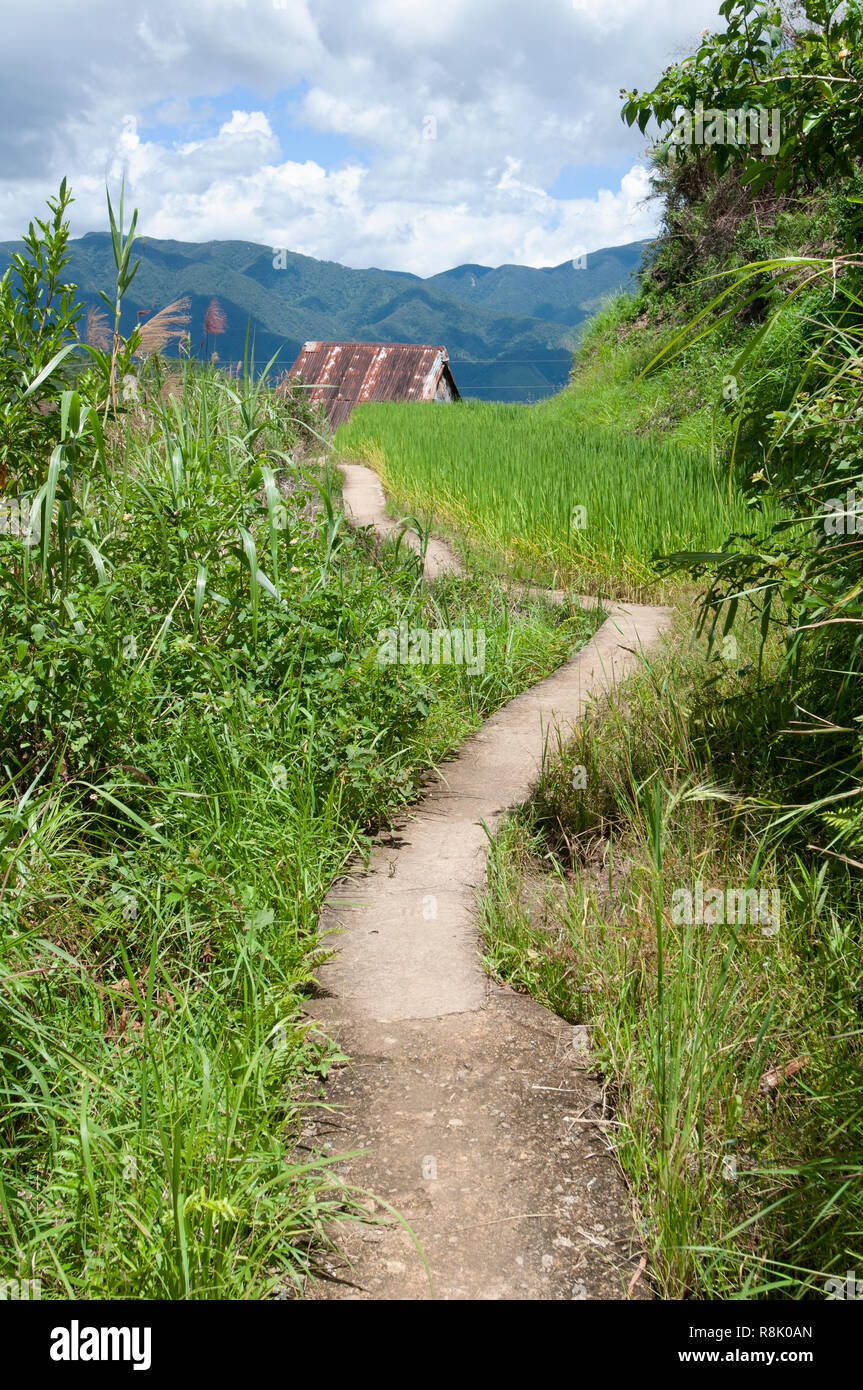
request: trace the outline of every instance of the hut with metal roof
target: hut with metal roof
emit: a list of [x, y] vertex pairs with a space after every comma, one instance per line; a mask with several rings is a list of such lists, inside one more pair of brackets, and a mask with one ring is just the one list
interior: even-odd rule
[[308, 387], [311, 400], [322, 404], [333, 429], [347, 419], [355, 405], [371, 401], [450, 401], [460, 399], [445, 347], [402, 343], [339, 342], [309, 341], [305, 343], [282, 385], [298, 380]]

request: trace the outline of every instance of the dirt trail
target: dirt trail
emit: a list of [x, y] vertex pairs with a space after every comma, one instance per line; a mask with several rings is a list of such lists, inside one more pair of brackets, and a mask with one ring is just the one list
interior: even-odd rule
[[[338, 955], [320, 971], [324, 994], [309, 1011], [338, 1032], [352, 1064], [334, 1074], [326, 1093], [334, 1111], [317, 1120], [312, 1137], [337, 1152], [367, 1150], [339, 1167], [347, 1181], [386, 1199], [410, 1225], [422, 1247], [429, 1271], [404, 1227], [369, 1202], [382, 1225], [343, 1224], [336, 1235], [346, 1257], [307, 1290], [314, 1299], [556, 1299], [625, 1297], [640, 1256], [623, 1178], [606, 1145], [601, 1089], [583, 1051], [585, 1030], [568, 1025], [532, 1000], [491, 983], [481, 969], [476, 922], [476, 892], [484, 887], [487, 832], [493, 835], [507, 811], [530, 797], [546, 751], [566, 740], [591, 699], [630, 673], [671, 620], [667, 609], [620, 603], [587, 645], [566, 664], [493, 715], [429, 783], [427, 793], [372, 855], [368, 868], [337, 884], [323, 916], [324, 929], [339, 930]], [[344, 507], [353, 524], [391, 531], [381, 483], [368, 467], [345, 464]], [[424, 558], [427, 579], [460, 566], [445, 542], [432, 538]]]

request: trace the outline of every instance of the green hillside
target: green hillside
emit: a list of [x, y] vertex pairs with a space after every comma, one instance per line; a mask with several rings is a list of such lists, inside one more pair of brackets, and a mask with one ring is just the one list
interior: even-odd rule
[[641, 241], [588, 254], [584, 266], [575, 261], [567, 261], [557, 266], [537, 269], [518, 265], [504, 265], [496, 268], [480, 265], [464, 265], [432, 277], [428, 283], [441, 287], [446, 293], [473, 305], [496, 309], [506, 313], [516, 313], [571, 327], [576, 326], [597, 309], [607, 296], [628, 285], [640, 267], [646, 243]]
[[[640, 262], [645, 242], [591, 253], [583, 269], [568, 261], [554, 268], [462, 266], [427, 279], [410, 274], [373, 269], [358, 270], [290, 252], [276, 259], [272, 248], [240, 241], [197, 243], [144, 239], [140, 245], [141, 265], [124, 308], [123, 329], [130, 332], [139, 310], [156, 310], [186, 294], [192, 300], [191, 347], [197, 352], [203, 336], [203, 318], [208, 302], [216, 296], [227, 316], [227, 331], [215, 344], [222, 362], [242, 359], [247, 325], [252, 324], [256, 361], [263, 363], [278, 352], [278, 365], [289, 368], [304, 340], [319, 338], [442, 343], [448, 348], [462, 394], [513, 401], [537, 399], [559, 389], [567, 380], [583, 322], [608, 295], [628, 285]], [[98, 291], [112, 284], [113, 262], [109, 234], [91, 233], [70, 243], [71, 260], [68, 273], [86, 304], [98, 302]], [[0, 243], [0, 274], [6, 267], [17, 243]]]

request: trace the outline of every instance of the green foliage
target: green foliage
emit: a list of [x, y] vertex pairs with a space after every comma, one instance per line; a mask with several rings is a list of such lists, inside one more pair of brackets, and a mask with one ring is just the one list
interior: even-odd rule
[[[859, 93], [863, 12], [860, 5], [804, 4], [799, 18], [780, 29], [778, 9], [729, 0], [720, 11], [728, 20], [727, 33], [707, 35], [692, 58], [673, 66], [651, 93], [629, 95], [623, 119], [667, 125], [679, 107], [777, 106], [782, 120], [782, 141], [775, 159], [755, 150], [721, 144], [680, 147], [666, 137], [653, 150], [657, 187], [665, 196], [666, 228], [632, 314], [664, 318], [664, 333], [654, 335], [655, 355], [641, 368], [643, 382], [677, 372], [709, 350], [720, 355], [733, 392], [716, 406], [717, 436], [727, 454], [729, 475], [750, 480], [751, 489], [781, 515], [755, 546], [749, 536], [731, 534], [718, 550], [690, 545], [668, 558], [666, 568], [708, 579], [701, 619], [711, 635], [729, 632], [746, 609], [755, 609], [763, 638], [781, 632], [786, 650], [774, 728], [768, 733], [778, 776], [794, 804], [778, 822], [777, 831], [801, 821], [822, 822], [827, 851], [858, 853], [860, 792], [858, 536], [856, 493], [863, 469], [860, 438], [861, 264], [857, 255], [863, 180]], [[790, 749], [785, 731], [790, 727], [805, 735]]]
[[[768, 264], [791, 257], [833, 257], [858, 245], [863, 178], [860, 168], [859, 39], [863, 22], [860, 6], [805, 5], [789, 20], [775, 6], [730, 0], [720, 10], [728, 22], [725, 30], [705, 35], [694, 55], [668, 68], [653, 92], [628, 94], [622, 118], [645, 129], [652, 118], [661, 130], [651, 152], [653, 190], [663, 201], [664, 226], [639, 289], [634, 317], [672, 330], [703, 313], [718, 291], [716, 277], [740, 270], [741, 284], [722, 307], [734, 311], [710, 326], [714, 353], [740, 355], [770, 319], [771, 333], [759, 346], [758, 371], [746, 380], [746, 417], [734, 425], [743, 442], [759, 433], [758, 418], [788, 403], [812, 342], [814, 322], [830, 312], [831, 287], [810, 279], [806, 295], [773, 316], [795, 282]], [[754, 143], [714, 131], [719, 143], [682, 143], [676, 117], [698, 107], [728, 113], [767, 109], [780, 138], [775, 152]], [[685, 343], [688, 357], [698, 350], [695, 334]]]
[[[795, 752], [797, 808], [790, 818], [810, 818], [835, 801], [853, 799], [828, 824], [834, 829], [826, 848], [856, 844], [861, 791], [859, 726], [860, 626], [863, 621], [859, 595], [860, 534], [858, 490], [863, 483], [859, 399], [863, 302], [853, 287], [859, 285], [859, 265], [854, 259], [809, 265], [811, 276], [831, 284], [830, 313], [813, 316], [814, 343], [789, 401], [769, 412], [755, 413], [749, 436], [761, 450], [760, 487], [783, 506], [786, 516], [755, 549], [733, 535], [716, 554], [689, 550], [668, 558], [668, 566], [711, 577], [704, 594], [702, 619], [713, 636], [721, 622], [726, 633], [746, 606], [757, 610], [763, 639], [776, 627], [785, 638], [785, 718], [809, 737]], [[769, 268], [797, 276], [801, 263]], [[787, 314], [787, 301], [775, 312]]]
[[[666, 197], [666, 227], [637, 308], [666, 318], [641, 382], [667, 375], [708, 350], [719, 352], [735, 391], [720, 410], [729, 473], [746, 476], [782, 517], [758, 540], [731, 534], [716, 552], [691, 547], [665, 560], [666, 569], [694, 575], [704, 587], [699, 626], [714, 653], [724, 644], [756, 640], [743, 690], [725, 689], [719, 709], [740, 750], [759, 749], [742, 778], [743, 817], [762, 807], [761, 833], [744, 862], [775, 862], [791, 905], [781, 972], [772, 975], [771, 1008], [777, 1006], [775, 1058], [785, 1046], [806, 1058], [805, 1098], [747, 1138], [754, 1176], [766, 1179], [729, 1225], [693, 1236], [694, 1211], [678, 1224], [671, 1214], [684, 1206], [658, 1153], [652, 1170], [633, 1146], [628, 1158], [652, 1195], [665, 1248], [694, 1245], [697, 1288], [717, 1289], [740, 1259], [747, 1290], [804, 1296], [834, 1270], [860, 1257], [860, 905], [861, 831], [860, 596], [861, 376], [861, 263], [858, 255], [861, 191], [860, 62], [861, 6], [803, 5], [810, 27], [778, 33], [767, 8], [728, 2], [729, 35], [709, 35], [692, 61], [675, 66], [647, 97], [631, 98], [624, 117], [669, 121], [676, 106], [776, 105], [782, 112], [782, 143], [776, 156], [719, 146], [672, 150], [667, 140], [655, 150], [657, 186]], [[726, 1015], [710, 1009], [691, 1028], [712, 1033], [711, 1053], [724, 1058], [739, 1045], [727, 1034]], [[709, 774], [722, 776], [731, 758], [714, 731], [709, 746]], [[771, 1033], [753, 1017], [748, 1030], [761, 1044]], [[672, 968], [665, 987], [677, 999], [683, 984]], [[651, 1062], [645, 1056], [631, 1069], [646, 1076]], [[649, 1107], [642, 1102], [639, 1129], [643, 1135]]]
[[31, 468], [48, 442], [56, 439], [56, 421], [36, 408], [39, 402], [47, 400], [69, 374], [68, 357], [76, 343], [76, 326], [81, 311], [75, 300], [74, 287], [60, 278], [69, 261], [67, 209], [72, 199], [64, 179], [56, 199], [49, 199], [50, 219], [31, 222], [23, 240], [23, 251], [13, 253], [0, 283], [0, 491], [5, 487], [9, 477], [17, 481]]
[[681, 108], [692, 113], [698, 104], [724, 112], [755, 108], [779, 111], [781, 136], [777, 150], [771, 153], [746, 143], [722, 141], [701, 148], [675, 142], [671, 131], [661, 138], [653, 156], [662, 164], [672, 156], [685, 161], [706, 158], [720, 176], [737, 164], [744, 185], [756, 191], [771, 182], [778, 193], [821, 183], [827, 177], [854, 174], [861, 137], [860, 95], [863, 84], [863, 10], [858, 0], [838, 5], [831, 0], [803, 0], [801, 8], [804, 21], [785, 26], [781, 6], [757, 0], [724, 0], [719, 11], [726, 21], [725, 29], [707, 34], [692, 55], [668, 68], [651, 93], [629, 92], [623, 107], [623, 120], [645, 132], [652, 118], [660, 128], [670, 125]]
[[[304, 1154], [299, 1147], [305, 1110], [319, 1102], [320, 1082], [340, 1053], [302, 1014], [326, 945], [316, 934], [319, 909], [333, 880], [376, 825], [412, 795], [432, 760], [447, 755], [484, 715], [558, 664], [592, 631], [593, 615], [569, 617], [538, 602], [516, 619], [499, 584], [447, 579], [429, 594], [409, 553], [370, 555], [368, 542], [346, 532], [327, 470], [302, 464], [303, 445], [315, 441], [314, 422], [300, 395], [275, 395], [252, 369], [250, 348], [239, 380], [185, 361], [181, 375], [154, 357], [139, 371], [130, 401], [111, 389], [132, 339], [116, 334], [112, 353], [77, 375], [74, 388], [44, 376], [52, 432], [16, 457], [15, 484], [33, 503], [37, 535], [0, 528], [0, 1138], [0, 1262], [5, 1274], [40, 1279], [43, 1297], [250, 1298], [300, 1294], [308, 1267], [327, 1244], [327, 1222], [355, 1200], [328, 1169], [338, 1155]], [[487, 668], [385, 665], [377, 660], [380, 630], [401, 623], [485, 630]], [[118, 219], [116, 282], [129, 286], [132, 243]], [[39, 375], [24, 351], [12, 383]], [[48, 263], [52, 226], [32, 252]]]

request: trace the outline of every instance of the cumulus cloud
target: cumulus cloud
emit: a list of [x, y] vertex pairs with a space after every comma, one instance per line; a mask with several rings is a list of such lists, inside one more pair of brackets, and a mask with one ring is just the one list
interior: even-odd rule
[[[620, 122], [618, 89], [651, 84], [671, 57], [715, 21], [719, 0], [690, 0], [685, 10], [671, 0], [546, 0], [533, 8], [518, 0], [277, 0], [139, 0], [134, 22], [111, 0], [84, 0], [74, 8], [33, 0], [7, 19], [7, 77], [0, 93], [0, 238], [14, 238], [65, 173], [76, 192], [73, 233], [104, 228], [104, 184], [126, 177], [128, 200], [140, 207], [142, 231], [157, 238], [253, 240], [347, 263], [431, 273], [461, 262], [556, 264], [583, 250], [635, 240], [655, 230], [642, 156], [643, 138]], [[573, 199], [551, 193], [562, 170], [580, 169], [591, 191]]]
[[260, 111], [250, 112], [239, 110], [233, 110], [231, 119], [220, 127], [219, 136], [255, 134], [270, 138], [273, 132], [264, 113]]

